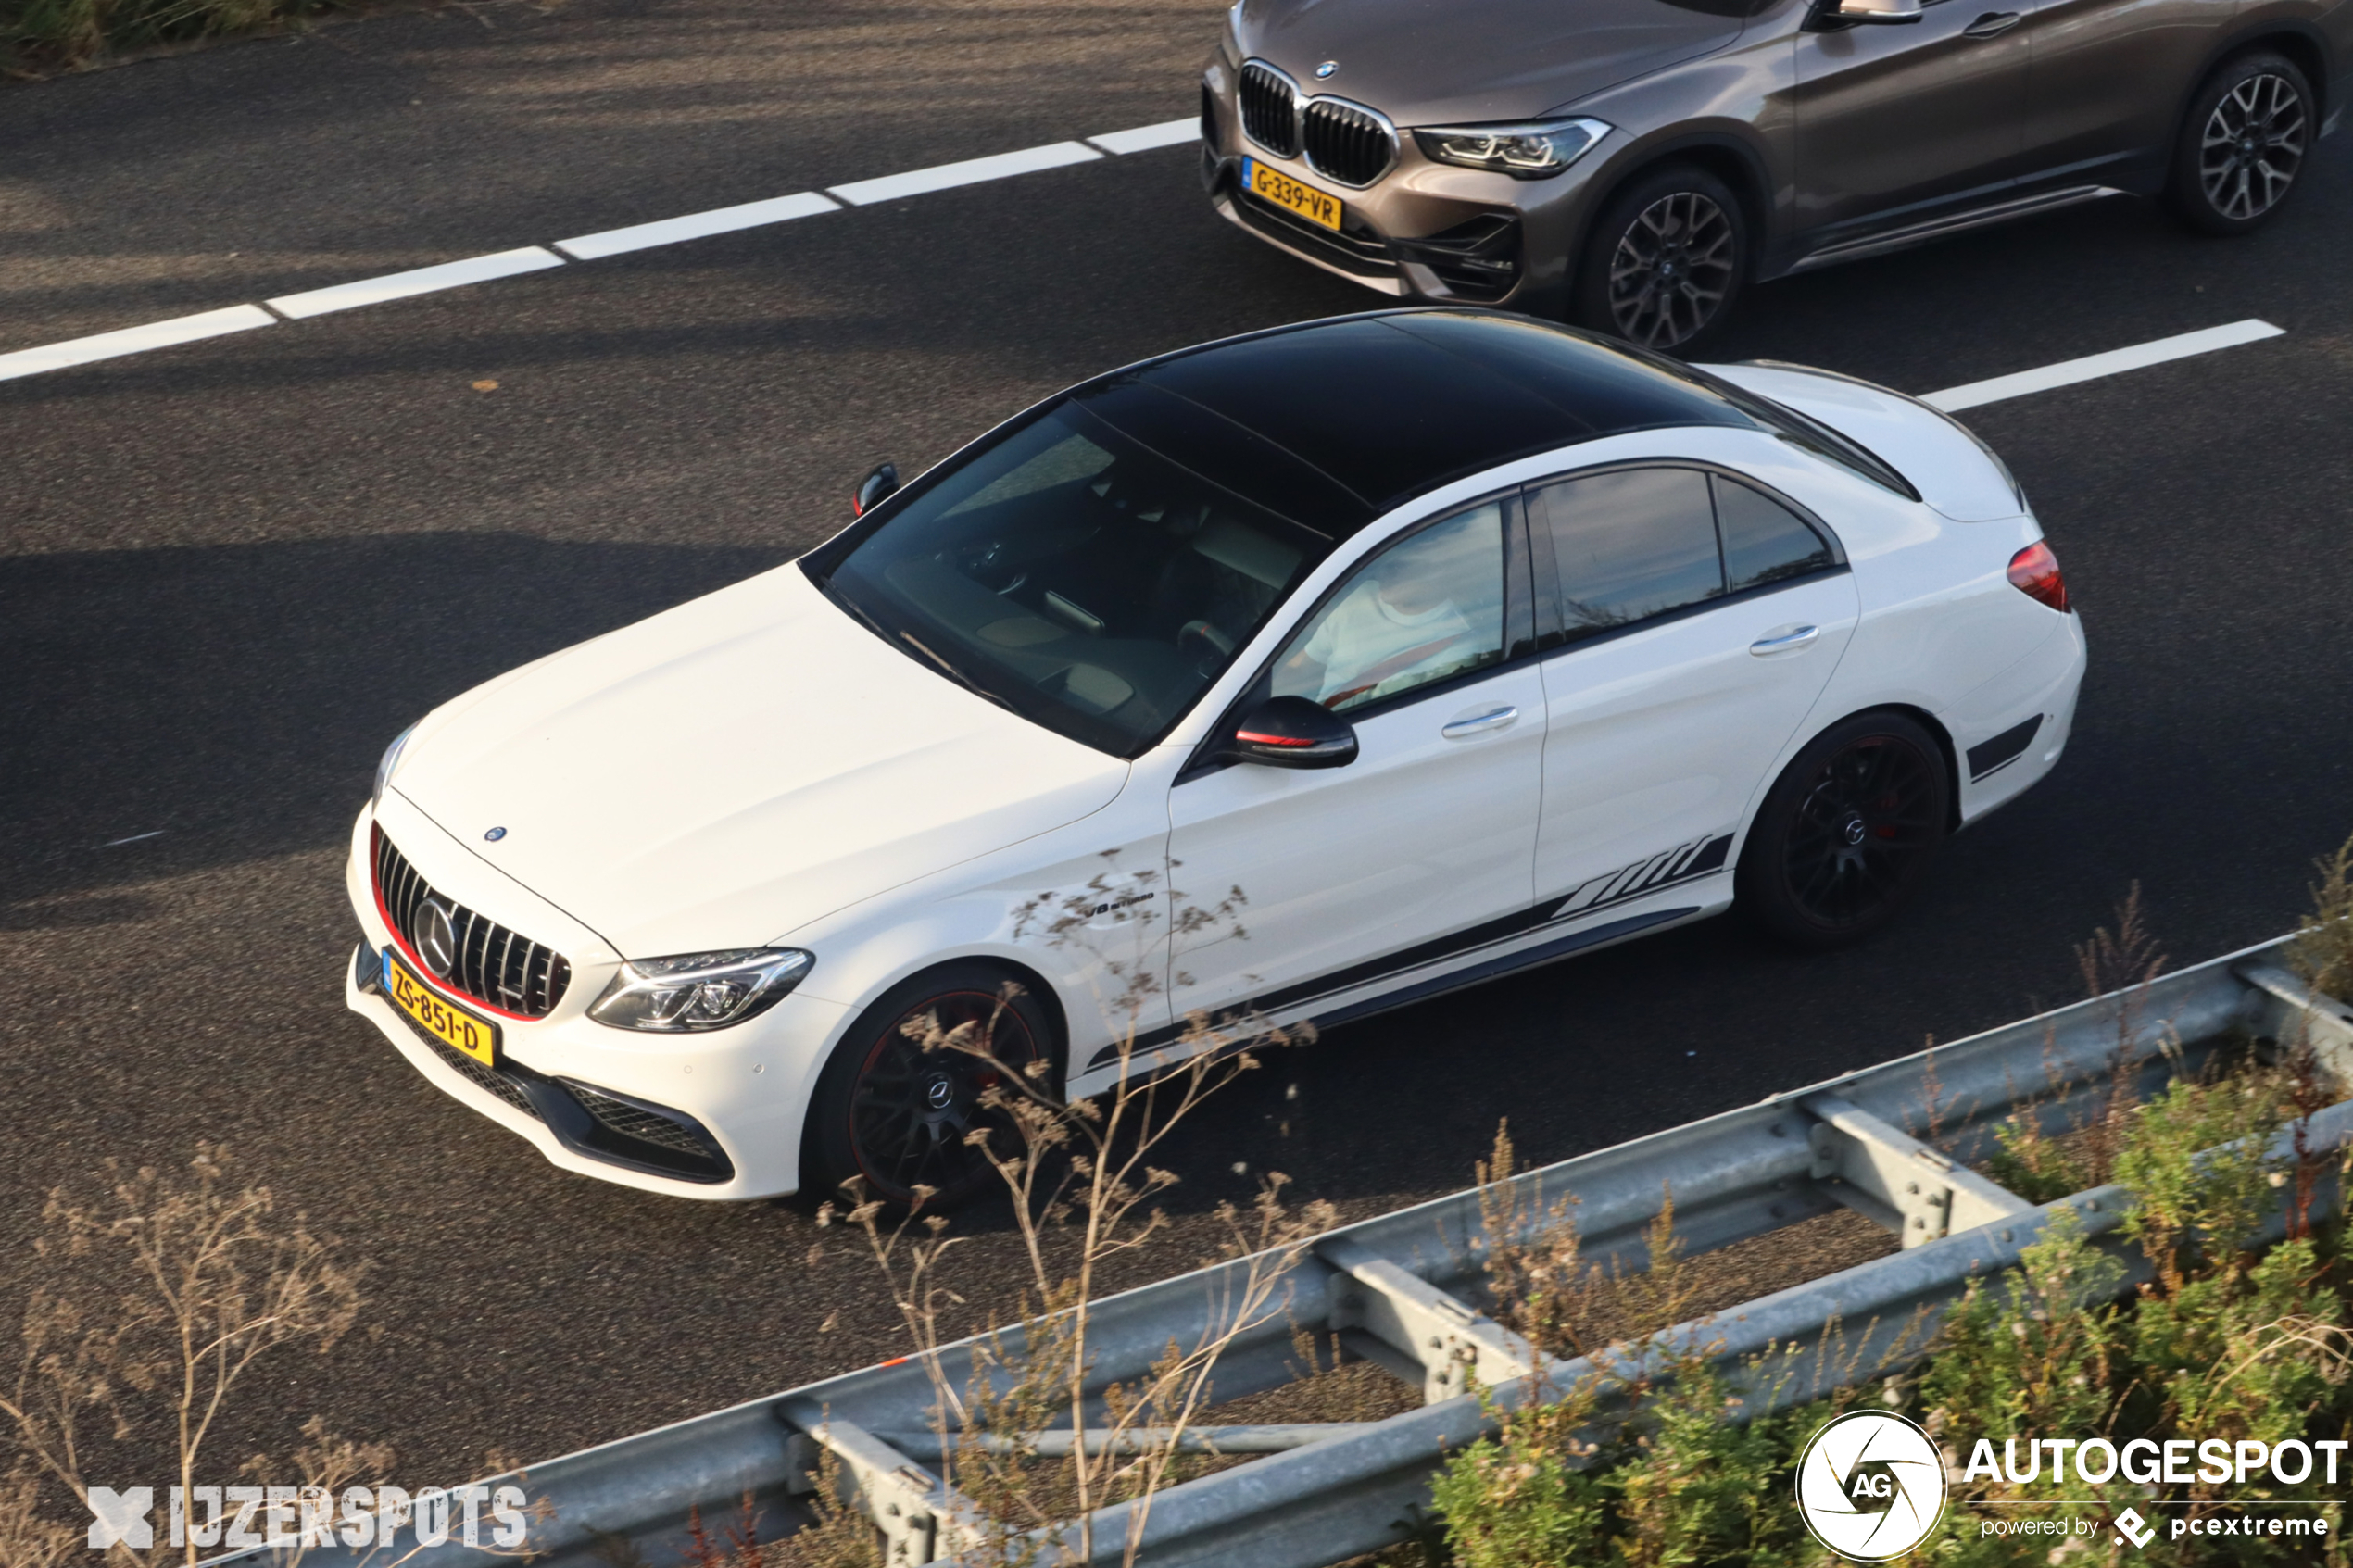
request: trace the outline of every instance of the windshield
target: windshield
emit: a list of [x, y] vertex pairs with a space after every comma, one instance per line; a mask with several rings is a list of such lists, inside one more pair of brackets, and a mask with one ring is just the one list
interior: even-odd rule
[[1276, 607], [1329, 547], [1329, 541], [1239, 498], [1131, 440], [1085, 409], [1066, 403], [912, 495], [837, 562], [824, 586], [880, 634], [1013, 712], [1115, 756], [1134, 756], [1157, 740], [1220, 674]]

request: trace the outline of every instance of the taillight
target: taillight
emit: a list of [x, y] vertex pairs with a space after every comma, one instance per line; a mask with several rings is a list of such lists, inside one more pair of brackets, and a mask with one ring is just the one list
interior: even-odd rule
[[2046, 544], [2039, 541], [2018, 551], [2009, 561], [2007, 576], [2012, 584], [2030, 596], [2056, 610], [2066, 613], [2070, 608], [2069, 596], [2059, 566]]

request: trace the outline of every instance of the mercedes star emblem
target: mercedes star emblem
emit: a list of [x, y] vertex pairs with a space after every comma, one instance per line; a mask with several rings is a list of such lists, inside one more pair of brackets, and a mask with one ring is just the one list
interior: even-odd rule
[[434, 977], [447, 979], [454, 967], [458, 952], [458, 941], [448, 909], [437, 899], [427, 899], [420, 908], [414, 921], [414, 941], [419, 955]]

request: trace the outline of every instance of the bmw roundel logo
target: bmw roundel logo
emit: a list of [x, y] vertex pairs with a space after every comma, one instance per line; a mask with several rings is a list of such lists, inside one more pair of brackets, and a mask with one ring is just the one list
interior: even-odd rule
[[428, 899], [420, 905], [414, 918], [413, 939], [418, 955], [436, 978], [447, 979], [454, 967], [457, 955], [457, 939], [448, 908], [437, 899]]
[[495, 826], [485, 832], [484, 836], [486, 841], [495, 843], [500, 841], [507, 835], [508, 830], [502, 826]]
[[1327, 60], [1316, 67], [1314, 73], [1318, 80], [1327, 79], [1334, 75], [1340, 68], [1337, 60]]

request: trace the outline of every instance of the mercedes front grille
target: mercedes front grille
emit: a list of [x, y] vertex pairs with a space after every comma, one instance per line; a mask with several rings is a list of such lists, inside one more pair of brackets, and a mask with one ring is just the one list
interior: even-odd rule
[[432, 888], [379, 827], [372, 830], [375, 892], [384, 912], [414, 956], [422, 953], [420, 924], [429, 917], [428, 905], [437, 906], [447, 920], [454, 948], [445, 974], [426, 966], [434, 980], [491, 1007], [527, 1019], [546, 1018], [562, 999], [571, 979], [571, 968], [565, 957], [470, 909]]

